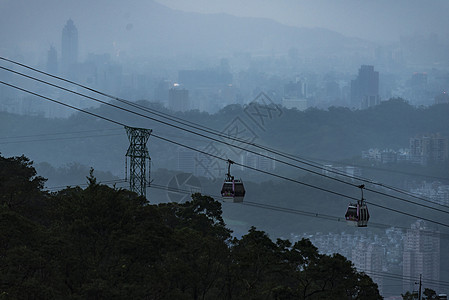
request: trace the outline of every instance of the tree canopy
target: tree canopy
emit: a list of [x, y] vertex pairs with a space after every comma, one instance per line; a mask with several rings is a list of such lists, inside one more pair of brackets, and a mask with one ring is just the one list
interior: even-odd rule
[[42, 191], [44, 179], [38, 176], [29, 160], [23, 157], [0, 158], [0, 299], [225, 299], [382, 299], [374, 282], [366, 275], [357, 271], [349, 260], [338, 254], [331, 256], [319, 254], [318, 249], [306, 238], [293, 244], [289, 241], [280, 239], [274, 241], [264, 232], [252, 227], [247, 234], [239, 238], [234, 238], [222, 219], [221, 204], [212, 198], [198, 193], [192, 195], [192, 200], [185, 203], [168, 203], [152, 205], [136, 194], [124, 189], [111, 188], [98, 182], [91, 174], [88, 178], [88, 188], [69, 187], [53, 194]]

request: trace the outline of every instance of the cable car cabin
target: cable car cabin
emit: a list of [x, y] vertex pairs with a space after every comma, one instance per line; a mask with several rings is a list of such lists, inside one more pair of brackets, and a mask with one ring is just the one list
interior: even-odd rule
[[350, 203], [347, 209], [345, 216], [345, 218], [348, 224], [353, 225], [359, 227], [367, 227], [368, 221], [370, 216], [367, 208], [366, 204], [360, 204], [360, 200], [357, 204]]
[[234, 179], [234, 177], [229, 177], [231, 178], [226, 178], [221, 191], [221, 194], [224, 201], [237, 203], [238, 202], [243, 202], [243, 199], [245, 195], [245, 189], [242, 181], [237, 179]]
[[242, 180], [234, 179], [234, 176], [231, 176], [230, 169], [231, 164], [235, 163], [234, 162], [230, 160], [227, 161], [228, 165], [228, 171], [226, 174], [225, 180], [222, 188], [221, 193], [223, 200], [224, 201], [237, 203], [235, 202], [243, 202], [243, 199], [245, 195], [245, 191]]

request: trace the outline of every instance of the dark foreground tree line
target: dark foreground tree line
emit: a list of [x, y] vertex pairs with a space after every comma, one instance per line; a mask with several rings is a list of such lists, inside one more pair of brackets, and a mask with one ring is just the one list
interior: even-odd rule
[[222, 218], [221, 204], [208, 196], [193, 193], [192, 201], [180, 204], [174, 203], [151, 205], [143, 198], [127, 190], [108, 187], [97, 182], [91, 172], [87, 188], [69, 187], [58, 192], [50, 193], [42, 190], [45, 179], [38, 176], [30, 161], [25, 156], [6, 158], [0, 156], [0, 299], [369, 299], [382, 299], [375, 284], [367, 275], [357, 272], [349, 260], [338, 254], [330, 256], [320, 254], [309, 240], [303, 239], [293, 244], [287, 240], [278, 239], [275, 243], [264, 232], [251, 228], [248, 233], [239, 239], [232, 236]]

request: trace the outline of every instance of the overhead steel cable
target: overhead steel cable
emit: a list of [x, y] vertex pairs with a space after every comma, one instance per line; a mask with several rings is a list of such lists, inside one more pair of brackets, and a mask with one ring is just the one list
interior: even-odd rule
[[[39, 82], [43, 83], [86, 98], [130, 113], [138, 115], [138, 116], [152, 120], [174, 128], [182, 130], [222, 144], [252, 153], [284, 164], [320, 176], [355, 187], [358, 187], [358, 185], [330, 176], [302, 167], [295, 165], [291, 163], [274, 158], [240, 146], [231, 144], [226, 142], [200, 133], [160, 120], [154, 118], [107, 102], [60, 86], [56, 85], [34, 77], [0, 66], [0, 68]], [[440, 209], [395, 196], [380, 192], [375, 190], [369, 189], [370, 192], [381, 194], [384, 196], [416, 205], [441, 212], [449, 213], [449, 211], [444, 211]], [[79, 86], [114, 99], [119, 99], [106, 94], [73, 82], [38, 70], [19, 63], [16, 63], [32, 70]], [[430, 201], [426, 201], [442, 207], [449, 208], [449, 207]], [[282, 154], [282, 156], [291, 159], [291, 155]], [[255, 146], [255, 144], [245, 142], [249, 145]], [[314, 166], [310, 163], [307, 165], [319, 168], [318, 166]], [[129, 103], [129, 101], [123, 100], [120, 99], [120, 101]], [[353, 175], [348, 177], [354, 179]], [[367, 181], [362, 179], [357, 179], [363, 181]], [[264, 149], [269, 149], [261, 146]], [[336, 173], [341, 175], [343, 173]], [[425, 201], [425, 200], [421, 198], [420, 199]], [[11, 62], [10, 60], [6, 60]]]
[[[341, 222], [344, 218], [318, 213], [311, 212], [281, 207], [254, 202], [245, 201], [245, 202], [239, 204], [258, 208], [267, 209], [272, 211], [276, 211], [289, 213], [324, 219]], [[385, 278], [403, 280], [412, 282], [417, 280], [415, 277], [385, 272], [368, 271], [362, 270], [358, 270], [359, 272], [364, 273], [370, 276], [379, 276]], [[152, 188], [171, 192], [175, 192], [187, 194], [192, 194], [192, 191], [187, 190], [174, 187], [165, 186], [165, 185], [152, 184], [148, 187]], [[426, 283], [430, 285], [436, 285], [449, 286], [449, 282], [445, 281], [435, 280], [426, 280]], [[383, 228], [392, 228], [390, 227], [401, 229], [410, 230], [410, 228], [402, 227], [391, 225], [376, 223], [369, 223], [372, 225], [379, 225], [376, 227]], [[447, 236], [447, 234], [438, 232], [422, 231], [430, 235]], [[221, 197], [221, 196], [209, 194], [201, 194], [212, 197], [216, 199]], [[119, 183], [124, 182], [124, 180], [116, 180], [115, 183]], [[101, 184], [106, 182], [100, 182]], [[84, 185], [89, 185], [87, 184], [81, 184]]]
[[[356, 201], [360, 200], [360, 199], [337, 192], [324, 188], [310, 184], [294, 179], [263, 170], [236, 162], [234, 162], [235, 165], [240, 166], [268, 175], [288, 181], [315, 189], [345, 198]], [[397, 213], [420, 219], [436, 224], [446, 227], [449, 227], [449, 225], [447, 224], [436, 221], [399, 210], [391, 208], [385, 207], [385, 206], [365, 201], [365, 202], [377, 207], [396, 212]], [[228, 159], [199, 150], [193, 147], [164, 138], [155, 134], [151, 135], [158, 139], [160, 139], [173, 144], [207, 155], [223, 161], [228, 161]], [[440, 210], [433, 208], [431, 208], [441, 212], [446, 213], [448, 212]]]
[[[0, 66], [0, 69], [2, 69], [16, 74], [65, 91], [100, 103], [132, 113], [175, 128], [183, 130], [189, 133], [213, 140], [213, 141], [233, 147], [285, 164], [292, 167], [337, 181], [346, 184], [356, 187], [356, 185], [340, 179], [333, 177], [302, 167], [250, 150], [246, 148], [231, 144], [221, 140], [190, 130], [138, 113], [116, 105], [66, 88], [14, 70]], [[17, 63], [19, 65], [40, 73], [58, 79], [101, 95], [131, 106], [170, 120], [192, 128], [216, 135], [220, 137], [228, 139], [256, 147], [287, 158], [316, 168], [321, 168], [309, 163], [300, 161], [291, 157], [258, 145], [254, 143], [249, 143], [246, 141], [209, 129], [200, 128], [201, 125], [193, 126], [170, 117], [164, 116], [160, 113], [155, 113], [154, 110], [140, 106], [129, 101], [115, 97], [69, 80], [47, 73], [25, 65]], [[6, 61], [13, 62], [10, 59]], [[337, 174], [342, 175], [342, 172]]]
[[[366, 271], [361, 271], [364, 273], [375, 276], [380, 276], [392, 279], [400, 279], [409, 282], [419, 282], [419, 277], [400, 275], [402, 274], [397, 274], [386, 272]], [[424, 284], [429, 285], [437, 285], [448, 286], [449, 288], [449, 282], [447, 281], [436, 280], [428, 279], [422, 279]]]
[[120, 122], [111, 119], [106, 117], [101, 116], [95, 113], [87, 111], [65, 103], [45, 96], [39, 94], [23, 88], [7, 83], [3, 81], [0, 81], [0, 84], [3, 84], [10, 87], [35, 96], [39, 97], [48, 101], [56, 103], [70, 108], [90, 115], [121, 126], [125, 127], [126, 125]]
[[[307, 211], [296, 209], [277, 206], [263, 203], [249, 201], [245, 201], [242, 203], [238, 203], [241, 205], [264, 209], [267, 210], [287, 213], [328, 220], [343, 223], [347, 222], [344, 217], [342, 217]], [[150, 188], [192, 195], [193, 191], [189, 190], [152, 183], [148, 188]], [[370, 222], [370, 227], [373, 227], [381, 229], [395, 228], [403, 230], [410, 230], [410, 228], [402, 226], [380, 223]], [[445, 239], [449, 239], [449, 233], [426, 230], [419, 230], [428, 236], [437, 236]], [[56, 190], [74, 186], [88, 186], [87, 182], [82, 184], [75, 184], [63, 186], [49, 187], [45, 188], [45, 190]], [[125, 183], [126, 179], [116, 179], [118, 180], [101, 181], [100, 184], [118, 184]], [[211, 197], [215, 199], [219, 199], [223, 196], [200, 192], [203, 195]]]
[[[0, 66], [0, 68], [11, 72], [17, 75], [19, 75], [62, 90], [94, 101], [99, 103], [119, 109], [151, 120], [189, 133], [197, 135], [204, 138], [209, 139], [215, 142], [224, 144], [225, 145], [249, 152], [262, 157], [267, 158], [286, 165], [311, 173], [355, 187], [357, 187], [357, 185], [348, 182], [334, 177], [323, 174], [319, 172], [295, 165], [291, 163], [283, 161], [255, 151], [214, 138], [201, 133], [172, 124], [168, 122], [157, 119], [134, 111], [99, 99], [86, 95], [52, 83], [34, 77], [23, 73], [19, 72]], [[221, 134], [221, 137], [232, 139], [236, 139], [231, 137]], [[130, 102], [125, 100], [120, 100], [122, 103], [123, 101]], [[202, 130], [203, 129], [195, 128], [198, 130]], [[255, 145], [250, 143], [250, 145]]]
[[[321, 169], [323, 169], [323, 165], [318, 165], [314, 162], [291, 154], [286, 154], [281, 151], [271, 148], [253, 143], [250, 143], [244, 140], [226, 135], [221, 132], [193, 122], [152, 109], [127, 100], [116, 97], [89, 87], [67, 79], [48, 73], [15, 61], [0, 56], [1, 59], [50, 77], [63, 81], [82, 88], [98, 94], [143, 110], [156, 115], [187, 126], [213, 134], [242, 143], [259, 148], [261, 149], [301, 163], [310, 166]], [[377, 185], [377, 184], [389, 188], [388, 186], [377, 183], [371, 180], [349, 175], [341, 172], [336, 172], [333, 170], [327, 170], [330, 172], [335, 173], [341, 176], [366, 182]], [[418, 197], [408, 194], [409, 196], [417, 198]], [[394, 191], [398, 191], [397, 187]]]
[[[358, 201], [359, 199], [354, 197], [348, 196], [344, 194], [333, 191], [306, 183], [284, 176], [276, 174], [239, 163], [235, 162], [235, 164], [255, 171], [269, 175], [288, 181], [303, 185], [312, 188], [353, 200]], [[96, 114], [50, 98], [16, 86], [2, 81], [0, 83], [14, 88], [27, 93], [31, 94], [49, 101], [57, 103], [76, 110], [119, 125], [125, 127], [127, 126], [124, 123], [118, 122], [108, 118]], [[153, 134], [152, 136], [160, 139], [198, 152], [224, 161], [228, 161], [228, 159], [203, 151], [197, 149], [183, 144], [166, 139], [157, 135]], [[409, 216], [425, 220], [442, 226], [449, 227], [449, 225], [436, 221], [421, 217], [408, 213], [399, 210], [395, 210], [378, 204], [370, 203], [371, 205], [375, 206]], [[448, 213], [446, 212], [432, 207], [428, 207], [441, 212]], [[426, 206], [421, 204], [415, 203], [410, 201], [410, 203], [426, 207]]]
[[[287, 213], [306, 216], [309, 217], [324, 219], [343, 223], [347, 222], [344, 217], [336, 216], [313, 212], [290, 208], [283, 207], [267, 204], [257, 202], [245, 201], [237, 204], [248, 206], [274, 211]], [[148, 188], [152, 188], [174, 192], [177, 192], [191, 195], [192, 191], [187, 190], [174, 187], [169, 187], [161, 185], [155, 184], [151, 184]], [[375, 227], [381, 229], [395, 228], [405, 230], [410, 230], [410, 228], [388, 224], [370, 222], [370, 227]], [[442, 237], [449, 240], [449, 233], [431, 231], [429, 230], [419, 230], [429, 236], [435, 236]], [[207, 193], [202, 193], [202, 195], [209, 196], [215, 199], [221, 199], [221, 196], [211, 194]], [[228, 203], [223, 201], [221, 202]]]
[[[10, 71], [14, 73], [37, 81], [63, 90], [92, 100], [107, 105], [138, 115], [142, 117], [150, 119], [175, 128], [183, 130], [190, 133], [198, 135], [202, 137], [210, 139], [217, 142], [226, 144], [226, 145], [257, 154], [267, 158], [272, 159], [271, 157], [246, 149], [242, 147], [230, 144], [225, 142], [187, 129], [171, 124], [167, 122], [156, 119], [121, 107], [95, 98], [68, 89], [36, 78], [10, 69], [6, 68], [0, 66], [0, 68]], [[356, 187], [357, 185], [329, 176], [286, 162], [278, 160], [277, 161], [296, 168], [321, 176], [343, 183]], [[370, 189], [368, 190], [374, 193], [378, 193], [388, 197], [391, 197], [398, 200], [403, 201], [424, 207], [430, 209], [441, 211], [437, 208], [418, 203], [405, 199]], [[64, 104], [56, 100], [52, 100], [57, 103]], [[32, 94], [36, 95], [38, 94], [25, 90]], [[74, 107], [67, 104], [64, 105], [73, 108]], [[17, 89], [25, 91], [24, 89], [19, 88]], [[449, 213], [449, 212], [445, 211], [443, 212]], [[48, 99], [50, 98], [44, 97]]]
[[[375, 185], [406, 195], [410, 197], [437, 205], [441, 207], [449, 208], [449, 206], [437, 203], [428, 199], [418, 196], [408, 191], [405, 191], [396, 187], [381, 183], [365, 177], [349, 175], [334, 168], [330, 168], [326, 166], [318, 164], [315, 162], [299, 157], [295, 155], [277, 150], [275, 150], [281, 153], [292, 159], [296, 157], [300, 158], [300, 159], [308, 162], [317, 164], [316, 168], [320, 168], [325, 171], [328, 171], [337, 175], [341, 176], [346, 177]], [[406, 175], [418, 176], [423, 174], [409, 173], [396, 171], [394, 172]], [[449, 180], [449, 178], [436, 177], [432, 176], [432, 178], [443, 180]], [[381, 171], [387, 171], [389, 172], [394, 170], [379, 169], [381, 168], [374, 168], [375, 169]], [[358, 166], [364, 168], [372, 168], [367, 166]], [[271, 148], [265, 147], [269, 150]]]

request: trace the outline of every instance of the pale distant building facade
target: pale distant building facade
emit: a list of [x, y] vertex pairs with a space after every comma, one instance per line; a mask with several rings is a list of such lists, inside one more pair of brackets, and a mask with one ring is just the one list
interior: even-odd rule
[[379, 72], [374, 71], [374, 66], [362, 65], [358, 72], [357, 78], [351, 81], [351, 105], [356, 108], [364, 109], [380, 104], [379, 87]]
[[169, 101], [169, 108], [174, 111], [179, 111], [184, 112], [190, 110], [190, 108], [189, 91], [176, 85], [170, 89], [169, 92], [168, 103]]
[[78, 40], [78, 31], [72, 19], [69, 19], [64, 27], [62, 31], [61, 48], [61, 64], [62, 70], [61, 70], [64, 75], [70, 75], [74, 73], [74, 69], [78, 62], [78, 53], [79, 49]]
[[448, 160], [449, 156], [449, 145], [448, 138], [443, 137], [438, 134], [433, 135], [426, 135], [410, 139], [410, 154], [412, 162], [419, 163], [424, 165], [430, 162], [443, 162]]
[[418, 220], [411, 225], [411, 229], [408, 229], [404, 238], [403, 263], [403, 292], [416, 290], [415, 284], [415, 280], [422, 276], [422, 281], [425, 286], [437, 290], [440, 288], [437, 284], [440, 278], [440, 238], [439, 233], [434, 231], [429, 228], [425, 221], [421, 220]]
[[301, 111], [305, 110], [309, 107], [307, 99], [307, 85], [304, 80], [300, 80], [299, 78], [296, 78], [295, 82], [290, 82], [284, 85], [284, 94], [282, 100], [282, 106], [289, 109], [295, 108]]
[[413, 194], [421, 196], [427, 198], [431, 201], [437, 203], [441, 205], [449, 206], [449, 185], [445, 185], [438, 181], [434, 181], [430, 182], [423, 181], [421, 184], [410, 190]]
[[366, 241], [360, 241], [355, 246], [352, 251], [352, 256], [351, 260], [356, 268], [360, 272], [364, 272], [369, 275], [378, 286], [380, 294], [383, 294], [383, 278], [382, 274], [383, 270], [384, 254], [384, 249], [381, 245], [374, 243]]

